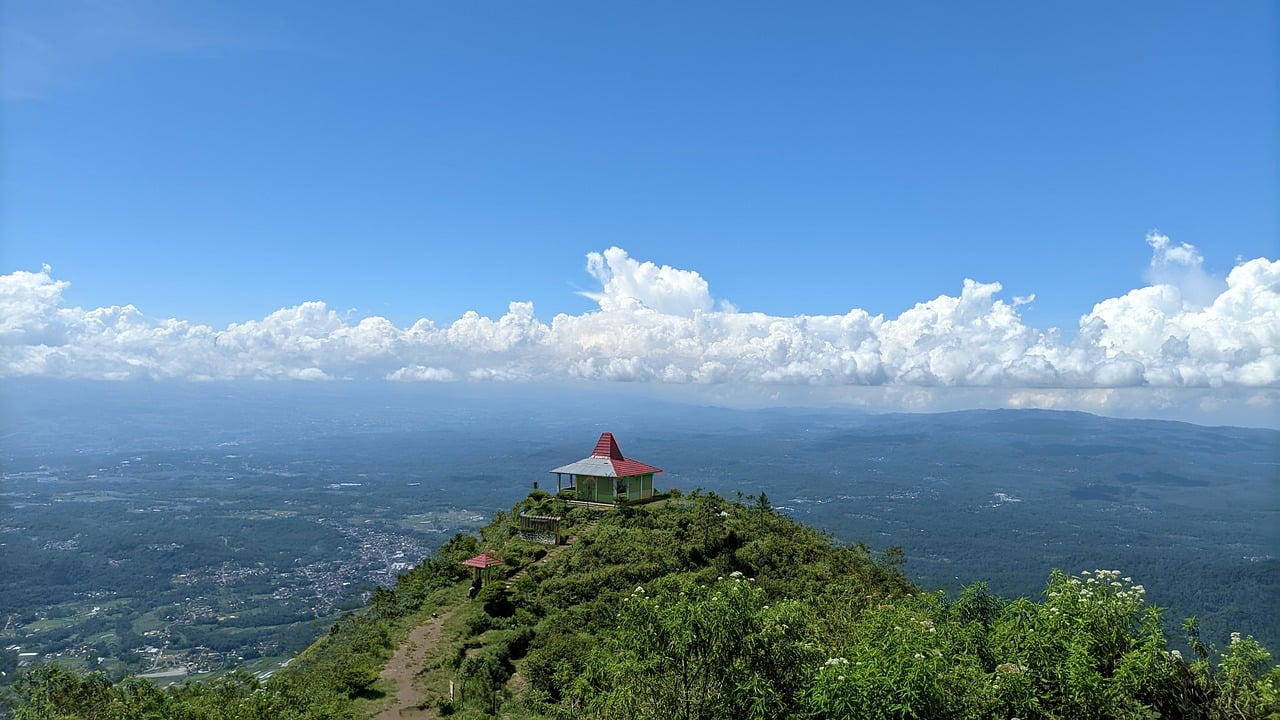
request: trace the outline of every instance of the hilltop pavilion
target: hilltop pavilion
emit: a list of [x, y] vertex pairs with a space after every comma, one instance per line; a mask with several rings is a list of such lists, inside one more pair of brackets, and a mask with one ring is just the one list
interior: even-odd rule
[[557, 492], [566, 489], [576, 491], [576, 500], [603, 503], [613, 503], [616, 495], [625, 495], [628, 501], [645, 500], [654, 497], [653, 476], [662, 469], [623, 456], [612, 433], [604, 431], [590, 457], [551, 470], [557, 477]]
[[503, 566], [503, 561], [487, 553], [483, 553], [460, 563], [471, 571], [473, 586], [479, 587], [496, 577], [493, 568]]

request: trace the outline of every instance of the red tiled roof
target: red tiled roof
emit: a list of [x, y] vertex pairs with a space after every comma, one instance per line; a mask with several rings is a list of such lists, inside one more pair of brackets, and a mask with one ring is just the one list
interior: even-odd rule
[[553, 473], [564, 472], [579, 475], [625, 477], [662, 472], [661, 469], [636, 460], [624, 458], [612, 433], [606, 431], [601, 436], [591, 456], [577, 462], [552, 470]]
[[462, 565], [465, 566], [483, 569], [492, 566], [502, 564], [502, 561], [486, 553], [483, 553], [463, 562]]
[[611, 432], [603, 432], [595, 448], [592, 453], [592, 457], [598, 457], [609, 458], [615, 460], [625, 460], [614, 437]]
[[663, 472], [660, 468], [655, 467], [639, 461], [628, 459], [614, 459], [613, 465], [618, 477], [625, 477], [646, 474]]

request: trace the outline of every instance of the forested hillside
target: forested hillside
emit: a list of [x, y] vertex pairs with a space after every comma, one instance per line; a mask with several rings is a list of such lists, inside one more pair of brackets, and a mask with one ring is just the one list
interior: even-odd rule
[[[1171, 649], [1158, 607], [1138, 579], [1112, 569], [1049, 576], [1043, 596], [1005, 600], [974, 584], [953, 598], [913, 586], [900, 571], [901, 553], [834, 544], [829, 537], [777, 513], [763, 494], [733, 501], [702, 493], [602, 512], [570, 507], [538, 491], [507, 513], [501, 513], [477, 536], [459, 535], [389, 588], [379, 588], [365, 608], [344, 617], [287, 668], [264, 681], [242, 673], [161, 690], [138, 678], [112, 685], [101, 676], [75, 674], [51, 665], [30, 670], [12, 689], [9, 701], [18, 718], [362, 718], [393, 708], [404, 691], [383, 670], [413, 628], [430, 623], [436, 631], [413, 670], [411, 712], [423, 717], [598, 718], [1131, 718], [1146, 717], [1259, 718], [1280, 716], [1280, 668], [1247, 631], [1222, 638], [1200, 638], [1188, 622], [1190, 657]], [[563, 532], [573, 542], [553, 549], [518, 539], [518, 513], [564, 516]], [[494, 579], [469, 600], [470, 581], [460, 562], [483, 550], [503, 559]]]

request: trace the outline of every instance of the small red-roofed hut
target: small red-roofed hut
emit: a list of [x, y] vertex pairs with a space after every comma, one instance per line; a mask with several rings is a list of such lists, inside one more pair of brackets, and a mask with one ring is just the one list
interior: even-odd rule
[[628, 502], [650, 499], [654, 496], [653, 477], [662, 469], [623, 456], [612, 433], [604, 432], [600, 438], [590, 457], [551, 470], [557, 477], [557, 492], [566, 489], [575, 491], [577, 500], [600, 503], [613, 503], [616, 495], [624, 495]]
[[492, 568], [504, 565], [501, 560], [486, 553], [481, 554], [462, 562], [462, 565], [469, 568], [471, 572], [473, 581], [473, 585], [480, 586], [492, 579], [494, 572]]

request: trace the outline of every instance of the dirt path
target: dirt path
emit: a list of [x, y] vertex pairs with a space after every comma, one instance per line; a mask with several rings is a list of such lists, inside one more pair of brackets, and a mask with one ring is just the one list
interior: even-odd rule
[[[439, 717], [435, 708], [431, 706], [424, 688], [415, 683], [418, 672], [423, 666], [427, 654], [435, 648], [441, 636], [444, 622], [453, 614], [452, 610], [427, 623], [414, 628], [404, 642], [397, 649], [380, 674], [380, 679], [388, 682], [393, 686], [394, 703], [374, 716], [374, 720], [434, 720]], [[574, 535], [563, 545], [554, 548], [538, 561], [524, 568], [506, 582], [508, 588], [519, 578], [526, 574], [531, 567], [550, 561], [576, 542], [578, 535]], [[598, 521], [594, 519], [578, 530], [580, 535], [593, 528]], [[418, 707], [425, 704], [429, 706], [424, 709]]]
[[381, 673], [380, 678], [391, 682], [393, 686], [394, 701], [393, 705], [377, 714], [374, 720], [403, 720], [437, 718], [435, 707], [418, 708], [431, 698], [425, 697], [424, 689], [415, 685], [416, 674], [422, 667], [426, 655], [439, 641], [445, 620], [452, 615], [452, 610], [426, 624], [414, 628], [406, 640], [396, 651]]

